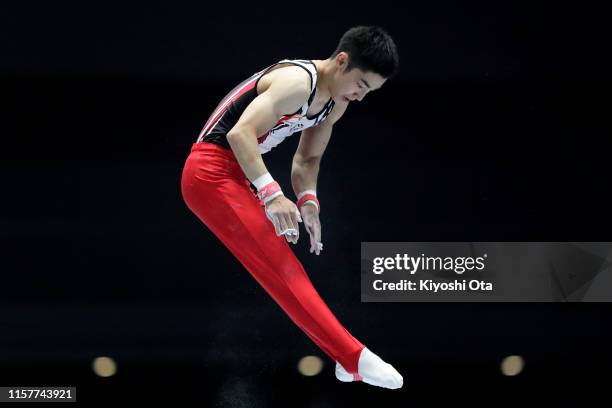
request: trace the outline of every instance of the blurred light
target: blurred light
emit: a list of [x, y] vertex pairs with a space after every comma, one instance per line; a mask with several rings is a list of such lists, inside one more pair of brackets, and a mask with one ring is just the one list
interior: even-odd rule
[[108, 357], [98, 357], [93, 360], [92, 368], [96, 375], [103, 377], [108, 377], [112, 376], [116, 373], [117, 369], [116, 363], [112, 358]]
[[517, 375], [523, 371], [524, 365], [524, 361], [522, 357], [517, 355], [511, 355], [513, 356], [508, 356], [502, 360], [501, 365], [501, 370], [504, 375], [509, 376], [513, 376]]
[[313, 356], [306, 356], [301, 359], [298, 363], [298, 370], [302, 375], [307, 376], [313, 376], [318, 375], [321, 371], [323, 367], [323, 361], [319, 357]]

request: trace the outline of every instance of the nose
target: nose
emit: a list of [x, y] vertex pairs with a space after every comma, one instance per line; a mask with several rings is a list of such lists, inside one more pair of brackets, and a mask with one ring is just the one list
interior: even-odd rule
[[364, 91], [357, 93], [355, 93], [356, 97], [355, 99], [359, 100], [357, 101], [362, 101], [362, 100], [369, 91], [370, 90], [364, 90]]
[[362, 101], [362, 100], [365, 96], [367, 92], [363, 92], [365, 93], [358, 94], [356, 98], [358, 101]]

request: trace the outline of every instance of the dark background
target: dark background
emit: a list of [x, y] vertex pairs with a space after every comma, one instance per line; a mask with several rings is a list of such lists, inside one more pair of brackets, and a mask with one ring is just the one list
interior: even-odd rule
[[[610, 241], [610, 103], [607, 36], [603, 12], [585, 3], [566, 6], [553, 2], [433, 2], [399, 5], [388, 3], [198, 3], [154, 2], [114, 5], [110, 3], [24, 3], [0, 6], [0, 87], [3, 99], [0, 150], [0, 386], [43, 385], [77, 385], [80, 403], [116, 404], [121, 398], [132, 402], [181, 400], [184, 405], [313, 407], [460, 403], [583, 403], [603, 393], [612, 359], [609, 303], [476, 303], [360, 303], [359, 250], [361, 241]], [[404, 389], [391, 391], [360, 384], [340, 384], [333, 375], [333, 364], [288, 318], [221, 243], [185, 207], [180, 192], [180, 174], [189, 149], [215, 105], [238, 81], [282, 58], [327, 59], [345, 30], [359, 24], [380, 24], [394, 36], [400, 52], [401, 73], [380, 90], [353, 104], [338, 124], [323, 160], [318, 183], [325, 250], [319, 258], [309, 253], [305, 233], [294, 249], [317, 289], [344, 325], [361, 341], [404, 374]], [[270, 172], [289, 194], [291, 157], [300, 136], [294, 135], [263, 158]], [[321, 356], [326, 364], [320, 376], [303, 378], [295, 368], [300, 357], [310, 354]], [[101, 354], [115, 358], [119, 372], [109, 379], [94, 376], [91, 360]], [[526, 369], [517, 377], [503, 377], [498, 367], [503, 357], [514, 354], [525, 357]]]

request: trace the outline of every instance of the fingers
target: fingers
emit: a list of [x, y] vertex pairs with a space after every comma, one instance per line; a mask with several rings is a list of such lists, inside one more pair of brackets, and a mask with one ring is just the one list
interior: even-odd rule
[[276, 235], [279, 236], [280, 234], [280, 228], [279, 224], [278, 219], [276, 216], [269, 212], [268, 208], [266, 206], [265, 211], [267, 217], [273, 225], [274, 226]]
[[297, 240], [299, 232], [297, 229], [288, 227], [281, 227], [279, 232], [277, 232], [277, 236], [283, 235], [289, 243], [297, 243]]
[[275, 228], [275, 232], [277, 236], [284, 235], [288, 242], [296, 244], [299, 238], [299, 223], [303, 222], [301, 214], [295, 205], [289, 200], [278, 198], [276, 203], [271, 204], [270, 207], [266, 206], [266, 214], [268, 218], [273, 224]]
[[313, 229], [311, 225], [307, 223], [305, 225], [307, 226], [306, 229], [309, 234], [310, 242], [310, 253], [311, 253], [315, 250], [316, 246], [316, 242], [317, 242], [315, 238]]
[[299, 219], [301, 219], [299, 212], [295, 206], [294, 204], [294, 210], [289, 216], [289, 221], [291, 226], [297, 230], [299, 230]]
[[278, 216], [280, 225], [280, 234], [276, 235], [284, 235], [288, 242], [296, 244], [299, 236], [299, 226], [297, 225], [297, 221], [295, 218], [295, 213], [293, 217], [281, 214]]
[[316, 242], [320, 243], [321, 241], [321, 227], [320, 222], [316, 222], [313, 227], [315, 239]]
[[317, 223], [313, 223], [313, 225], [308, 229], [310, 238], [310, 253], [314, 252], [319, 255], [323, 248], [320, 237], [321, 237], [320, 228]]
[[288, 241], [291, 241], [293, 238], [290, 239], [289, 236], [293, 237], [293, 236], [298, 234], [298, 230], [289, 228], [285, 226], [281, 225], [279, 216], [274, 214], [269, 211], [266, 206], [265, 212], [267, 217], [272, 223], [275, 229], [275, 232], [277, 236], [285, 235]]
[[[282, 213], [278, 214], [268, 213], [270, 219], [274, 219], [273, 223], [275, 227], [275, 231], [277, 236], [284, 236], [288, 242], [296, 244], [299, 237], [299, 228], [296, 224], [294, 227], [291, 217], [288, 217]], [[294, 223], [297, 224], [297, 222]]]
[[299, 222], [302, 222], [302, 219], [298, 209], [293, 204], [293, 212], [288, 216], [286, 218], [289, 228], [292, 233], [289, 235], [293, 237], [293, 239], [288, 241], [296, 244], [299, 238]]
[[282, 216], [278, 217], [281, 219], [280, 226], [281, 224], [281, 234], [283, 234], [288, 242], [296, 244], [299, 236], [299, 227], [297, 224], [297, 220], [293, 217], [285, 215], [284, 217]]
[[298, 239], [299, 239], [299, 233], [297, 230], [291, 229], [289, 229], [285, 231], [284, 230], [283, 234], [288, 242], [295, 244], [296, 244]]
[[279, 223], [279, 231], [277, 231], [277, 235], [281, 235], [282, 234], [286, 231], [291, 228], [288, 224], [286, 218], [282, 215], [284, 214], [276, 214], [276, 217]]
[[316, 255], [320, 255], [320, 253], [323, 249], [323, 244], [320, 242], [313, 242], [311, 239], [311, 244], [310, 253], [316, 252], [315, 253]]
[[296, 244], [299, 239], [299, 226], [297, 223], [303, 222], [300, 214], [298, 210], [296, 208], [296, 215], [297, 221], [295, 230], [290, 230], [293, 234], [294, 239], [292, 240], [291, 241], [288, 235], [286, 235], [287, 241]]
[[[295, 244], [299, 238], [299, 229], [278, 227], [281, 223], [277, 222], [273, 225], [275, 225], [275, 231], [277, 236], [279, 236], [284, 235], [287, 241]], [[274, 218], [278, 219], [278, 216]]]

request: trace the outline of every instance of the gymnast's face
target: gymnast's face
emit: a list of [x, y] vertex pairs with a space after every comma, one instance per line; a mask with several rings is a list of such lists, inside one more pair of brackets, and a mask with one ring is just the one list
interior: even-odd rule
[[355, 100], [361, 101], [369, 92], [379, 89], [387, 79], [378, 74], [370, 71], [363, 71], [357, 67], [347, 71], [349, 56], [344, 52], [340, 52], [334, 59], [336, 69], [333, 84], [331, 88], [332, 97], [336, 103], [348, 103]]

